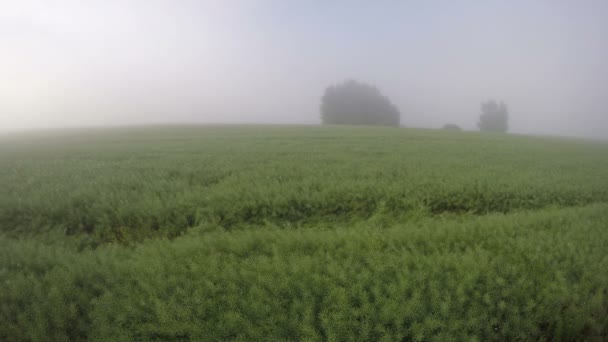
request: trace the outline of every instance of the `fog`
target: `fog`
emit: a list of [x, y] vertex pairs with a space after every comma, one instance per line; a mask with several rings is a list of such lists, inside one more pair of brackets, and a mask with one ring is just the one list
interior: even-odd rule
[[351, 78], [376, 85], [400, 110], [403, 126], [437, 128], [448, 122], [475, 130], [481, 102], [489, 99], [504, 100], [510, 107], [510, 132], [608, 138], [608, 117], [608, 1], [312, 1], [78, 0], [3, 0], [0, 9], [0, 131], [56, 127], [174, 123], [244, 123], [319, 124], [319, 100], [326, 86]]

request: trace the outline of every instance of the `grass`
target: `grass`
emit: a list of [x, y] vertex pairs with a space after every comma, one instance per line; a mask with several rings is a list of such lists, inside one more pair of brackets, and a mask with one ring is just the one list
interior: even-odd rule
[[581, 140], [390, 128], [344, 127], [200, 126], [76, 130], [0, 137], [0, 340], [447, 340], [561, 340], [600, 339], [608, 337], [608, 229], [608, 144]]

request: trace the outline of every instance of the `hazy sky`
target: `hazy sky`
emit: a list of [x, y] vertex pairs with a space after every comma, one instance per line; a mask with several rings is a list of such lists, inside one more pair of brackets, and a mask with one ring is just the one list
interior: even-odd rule
[[404, 126], [439, 127], [449, 121], [474, 130], [479, 114], [479, 102], [492, 98], [506, 101], [510, 107], [512, 132], [608, 137], [608, 0], [557, 1], [300, 1], [93, 0], [1, 0], [0, 5], [0, 130], [66, 126], [111, 125], [172, 122], [319, 123], [319, 99], [326, 86], [350, 78], [374, 84], [400, 108]]

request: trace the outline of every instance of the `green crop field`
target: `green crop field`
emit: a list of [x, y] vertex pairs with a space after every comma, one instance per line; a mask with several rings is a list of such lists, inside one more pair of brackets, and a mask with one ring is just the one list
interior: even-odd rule
[[296, 126], [162, 126], [154, 127], [51, 131], [0, 136], [0, 340], [201, 341], [240, 340], [377, 341], [608, 340], [608, 143], [573, 139], [394, 128]]

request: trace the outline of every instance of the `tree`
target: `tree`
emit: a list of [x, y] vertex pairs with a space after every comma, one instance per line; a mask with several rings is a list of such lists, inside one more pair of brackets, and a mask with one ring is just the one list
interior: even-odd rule
[[480, 131], [497, 132], [506, 133], [508, 130], [508, 110], [506, 104], [502, 101], [498, 103], [494, 100], [490, 100], [482, 103], [481, 106], [481, 111], [480, 120], [478, 124]]
[[321, 104], [320, 108], [322, 123], [327, 124], [366, 125], [376, 125], [399, 126], [400, 122], [400, 113], [396, 106], [392, 104], [387, 97], [382, 95], [378, 89], [374, 86], [352, 80], [348, 80], [340, 84], [328, 87], [321, 99]]
[[457, 131], [462, 131], [461, 127], [455, 124], [453, 124], [447, 123], [449, 124], [445, 124], [443, 127], [444, 130]]

